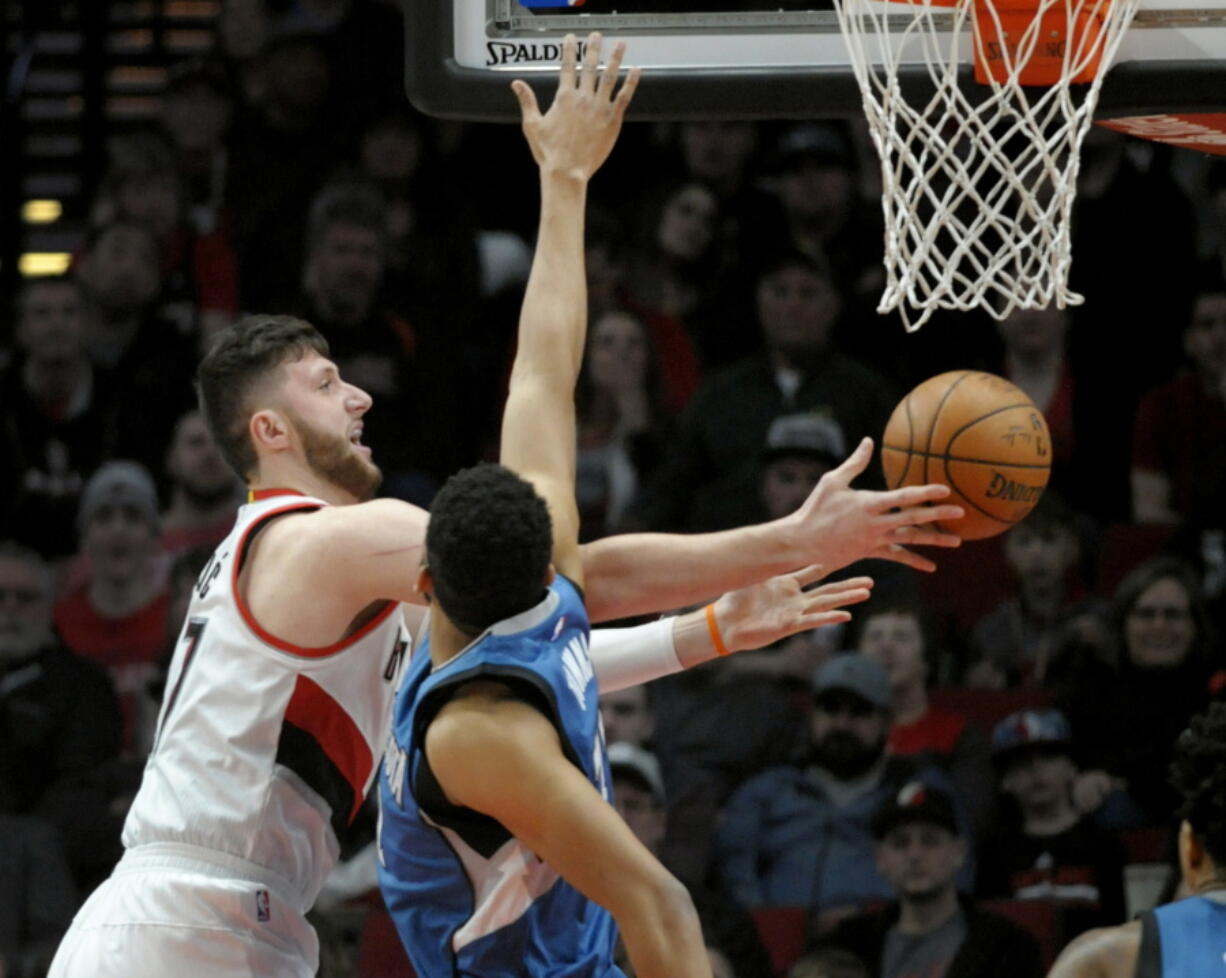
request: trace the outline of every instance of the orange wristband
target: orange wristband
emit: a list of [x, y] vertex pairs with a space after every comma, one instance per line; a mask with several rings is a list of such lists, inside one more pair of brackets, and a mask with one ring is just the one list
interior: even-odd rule
[[720, 634], [715, 614], [714, 603], [706, 605], [705, 611], [708, 628], [712, 642], [719, 656], [728, 656], [731, 652], [724, 643]]

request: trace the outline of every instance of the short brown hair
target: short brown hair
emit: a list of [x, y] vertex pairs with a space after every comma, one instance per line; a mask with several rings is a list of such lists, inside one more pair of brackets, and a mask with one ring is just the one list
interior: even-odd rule
[[223, 332], [199, 364], [196, 381], [201, 410], [216, 444], [231, 467], [247, 481], [257, 465], [258, 459], [247, 432], [251, 391], [273, 370], [290, 359], [299, 359], [311, 351], [327, 357], [329, 351], [327, 341], [311, 324], [291, 316], [258, 314], [244, 317]]

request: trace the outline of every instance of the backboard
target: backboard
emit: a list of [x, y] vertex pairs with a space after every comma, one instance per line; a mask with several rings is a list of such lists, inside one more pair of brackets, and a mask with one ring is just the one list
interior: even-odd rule
[[[518, 109], [506, 86], [514, 77], [547, 86], [560, 58], [560, 39], [570, 31], [582, 36], [594, 29], [630, 42], [628, 61], [650, 70], [652, 83], [641, 88], [630, 113], [638, 119], [847, 117], [861, 112], [861, 99], [834, 12], [823, 0], [588, 0], [580, 6], [530, 7], [517, 0], [405, 0], [408, 60], [406, 82], [409, 97], [422, 110], [436, 116], [491, 121], [517, 119]], [[1226, 113], [1226, 0], [1145, 0], [1103, 85], [1097, 118], [1142, 117], [1140, 128], [1176, 136], [1197, 124], [1167, 119], [1179, 113]], [[970, 33], [956, 40], [963, 52], [967, 88], [972, 86]], [[901, 77], [902, 84], [924, 86], [927, 77], [919, 65]]]

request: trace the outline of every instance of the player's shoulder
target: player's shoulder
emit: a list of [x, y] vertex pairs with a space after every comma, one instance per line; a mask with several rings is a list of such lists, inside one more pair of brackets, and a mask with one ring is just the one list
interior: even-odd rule
[[428, 516], [425, 511], [404, 501], [393, 499], [379, 499], [348, 505], [323, 505], [318, 508], [286, 513], [270, 524], [262, 535], [301, 559], [310, 559], [314, 556], [326, 556], [331, 566], [351, 555], [369, 555], [371, 546], [381, 541], [397, 539], [418, 543], [423, 539]]
[[1132, 921], [1118, 926], [1091, 929], [1079, 935], [1065, 947], [1051, 969], [1048, 978], [1130, 978], [1134, 975], [1141, 942], [1142, 931], [1140, 921]]
[[552, 736], [552, 728], [546, 718], [505, 684], [496, 680], [476, 680], [462, 684], [431, 721], [426, 734], [425, 746], [432, 763], [454, 763], [478, 761], [487, 762], [520, 754], [531, 755], [542, 735]]

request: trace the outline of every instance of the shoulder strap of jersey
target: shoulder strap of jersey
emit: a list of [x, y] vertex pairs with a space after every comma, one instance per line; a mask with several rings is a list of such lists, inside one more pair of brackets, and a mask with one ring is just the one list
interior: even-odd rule
[[1161, 936], [1156, 915], [1153, 910], [1147, 910], [1138, 917], [1141, 927], [1141, 939], [1137, 957], [1134, 978], [1162, 978], [1163, 973], [1162, 962]]

